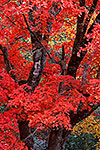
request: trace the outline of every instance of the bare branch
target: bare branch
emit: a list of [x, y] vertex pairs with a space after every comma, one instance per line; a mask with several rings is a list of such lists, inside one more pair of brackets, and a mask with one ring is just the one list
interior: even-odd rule
[[[66, 75], [66, 67], [65, 54], [64, 45], [62, 45], [62, 57], [59, 64], [60, 64], [61, 70], [61, 75]], [[64, 92], [63, 86], [63, 82], [60, 82], [59, 87], [58, 93], [61, 94], [62, 92], [63, 90]]]

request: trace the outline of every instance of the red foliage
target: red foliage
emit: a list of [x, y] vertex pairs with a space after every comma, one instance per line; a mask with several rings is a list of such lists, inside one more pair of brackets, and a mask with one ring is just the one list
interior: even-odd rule
[[[82, 110], [87, 108], [92, 109], [87, 104], [94, 104], [100, 101], [100, 79], [93, 79], [93, 73], [96, 77], [97, 73], [96, 69], [98, 69], [100, 65], [100, 24], [95, 24], [94, 28], [92, 33], [87, 35], [87, 39], [93, 38], [92, 42], [87, 45], [84, 49], [80, 47], [80, 50], [77, 54], [79, 58], [81, 51], [87, 51], [86, 55], [82, 61], [80, 66], [77, 72], [77, 79], [79, 75], [79, 79], [75, 80], [73, 76], [67, 75], [60, 75], [60, 68], [59, 64], [50, 63], [49, 57], [47, 58], [47, 62], [42, 75], [41, 81], [33, 93], [28, 93], [25, 89], [30, 87], [26, 84], [19, 86], [11, 77], [10, 72], [8, 75], [6, 65], [3, 60], [3, 55], [0, 61], [0, 100], [1, 106], [5, 106], [5, 112], [0, 114], [1, 130], [1, 141], [0, 148], [5, 150], [16, 149], [25, 149], [24, 144], [19, 140], [18, 133], [19, 135], [17, 120], [29, 120], [29, 125], [32, 127], [38, 127], [38, 129], [46, 128], [59, 127], [59, 126], [64, 127], [70, 131], [71, 127], [69, 113], [71, 109], [75, 114], [81, 101], [83, 104]], [[30, 39], [30, 34], [27, 28], [23, 15], [23, 13], [28, 21], [29, 18], [28, 13], [35, 5], [36, 12], [35, 10], [31, 13], [34, 18], [36, 26], [32, 26], [32, 22], [29, 22], [32, 31], [40, 31], [42, 36], [44, 34], [48, 36], [52, 34], [56, 34], [62, 26], [65, 21], [67, 25], [66, 17], [71, 18], [72, 16], [77, 17], [87, 10], [82, 8], [78, 8], [79, 4], [78, 0], [69, 1], [65, 0], [61, 1], [62, 0], [47, 0], [43, 1], [39, 0], [35, 0], [30, 3], [28, 0], [24, 0], [21, 4], [21, 0], [7, 2], [9, 0], [5, 0], [0, 3], [0, 11], [1, 17], [0, 30], [1, 28], [0, 36], [1, 44], [7, 48], [10, 62], [14, 67], [15, 69], [11, 70], [15, 75], [18, 81], [28, 78], [30, 71], [32, 67], [33, 63], [26, 60], [21, 51], [21, 49], [24, 54], [24, 50], [28, 49], [30, 53], [32, 49], [32, 44], [29, 39]], [[55, 52], [63, 46], [54, 45], [55, 51], [53, 50], [50, 51], [51, 55], [56, 61], [60, 61], [60, 57], [56, 57]], [[65, 55], [70, 54], [69, 47], [73, 45], [73, 40], [68, 43], [63, 43], [65, 46]], [[56, 17], [53, 15], [54, 11], [53, 3], [57, 3], [56, 13], [60, 7], [61, 10]], [[83, 83], [84, 75], [84, 66], [87, 62], [88, 65], [85, 77], [87, 80]], [[59, 94], [59, 86], [60, 82], [63, 82], [63, 87]], [[50, 23], [52, 23], [52, 28], [49, 34], [48, 28]], [[92, 0], [90, 1], [86, 1], [88, 6], [90, 8]], [[45, 44], [45, 40], [42, 40], [42, 43], [49, 47], [47, 48], [50, 50], [49, 46]], [[90, 94], [90, 97], [85, 97], [83, 94]], [[70, 58], [68, 56], [67, 64]], [[71, 22], [75, 22], [74, 18]], [[98, 1], [98, 8], [100, 5]], [[51, 9], [52, 13], [49, 13]], [[73, 1], [76, 3], [74, 5]], [[0, 54], [2, 54], [1, 50]]]

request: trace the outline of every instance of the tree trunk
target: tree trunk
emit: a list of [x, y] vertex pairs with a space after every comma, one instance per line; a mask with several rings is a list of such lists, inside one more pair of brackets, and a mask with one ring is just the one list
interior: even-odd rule
[[[20, 134], [20, 138], [25, 144], [28, 148], [28, 150], [32, 150], [30, 149], [34, 147], [34, 143], [33, 138], [31, 135], [29, 138], [28, 136], [30, 135], [31, 131], [31, 130], [28, 125], [30, 123], [27, 121], [18, 121], [19, 129]], [[26, 137], [28, 137], [27, 140]]]
[[65, 130], [67, 129], [61, 128], [60, 129], [56, 130], [58, 129], [52, 130], [51, 131], [49, 139], [48, 150], [65, 150], [65, 146], [67, 138], [70, 132], [70, 131]]

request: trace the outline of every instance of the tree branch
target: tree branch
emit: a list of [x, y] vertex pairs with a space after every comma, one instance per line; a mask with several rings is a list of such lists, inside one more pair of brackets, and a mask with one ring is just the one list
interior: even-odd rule
[[32, 87], [32, 91], [34, 91], [35, 88], [38, 84], [40, 80], [44, 67], [46, 62], [47, 54], [43, 49], [46, 49], [47, 50], [41, 42], [40, 40], [43, 38], [38, 34], [38, 37], [36, 33], [31, 30], [26, 18], [24, 14], [23, 13], [24, 20], [26, 24], [29, 31], [30, 31], [32, 44], [35, 44], [35, 48], [36, 48], [33, 52], [33, 58], [34, 64], [32, 68], [27, 81], [28, 85]]
[[59, 60], [59, 64], [61, 68], [61, 75], [66, 75], [66, 68], [65, 55], [64, 45], [62, 45], [62, 57], [60, 61]]
[[[86, 54], [86, 51], [82, 51], [79, 58], [77, 55], [77, 54], [79, 51], [80, 47], [85, 48], [88, 43], [92, 41], [92, 38], [88, 39], [90, 40], [88, 42], [86, 37], [84, 40], [83, 36], [84, 38], [85, 28], [84, 29], [85, 25], [83, 25], [83, 21], [84, 17], [85, 14], [84, 14], [80, 17], [78, 17], [77, 26], [77, 30], [76, 37], [75, 39], [73, 48], [72, 53], [71, 59], [70, 59], [67, 70], [67, 74], [68, 74], [74, 77], [75, 79], [76, 77], [76, 72], [81, 62]], [[93, 27], [96, 22], [98, 22], [99, 24], [100, 20], [100, 13], [99, 13], [96, 18], [96, 21], [92, 24], [87, 33], [88, 34], [92, 32], [92, 29], [95, 27]], [[94, 0], [93, 2], [93, 6], [92, 4], [89, 14], [92, 15], [96, 6], [97, 2], [97, 0]], [[80, 1], [81, 3], [81, 5], [85, 4]]]
[[23, 15], [24, 19], [29, 31], [30, 31], [32, 37], [34, 38], [35, 37], [38, 43], [39, 44], [41, 44], [39, 45], [43, 47], [43, 50], [44, 48], [49, 57], [52, 61], [53, 62], [59, 64], [59, 62], [58, 62], [53, 58], [52, 58], [47, 49], [42, 43], [37, 36], [37, 34], [33, 31], [31, 30], [29, 25], [28, 24], [27, 20], [24, 14]]
[[29, 138], [31, 137], [36, 133], [37, 129], [32, 133], [31, 133], [24, 139], [23, 140], [24, 142]]
[[43, 48], [41, 51], [41, 47], [40, 49], [36, 49], [36, 52], [33, 57], [34, 61], [34, 64], [32, 68], [27, 81], [28, 85], [30, 85], [32, 87], [32, 91], [34, 91], [35, 88], [39, 83], [43, 70], [46, 62], [46, 58], [47, 56], [46, 52], [43, 51]]
[[[85, 31], [83, 30], [87, 30], [84, 28], [88, 28], [84, 26], [86, 25], [83, 25], [83, 23], [84, 15], [79, 18], [78, 16], [77, 26], [77, 30], [76, 37], [74, 43], [73, 49], [72, 51], [72, 55], [68, 65], [67, 74], [68, 74], [74, 77], [75, 79], [76, 77], [76, 73], [78, 66], [79, 68], [80, 63], [86, 54], [86, 50], [85, 52], [81, 52], [81, 53], [80, 57], [77, 56], [77, 52], [78, 52], [80, 47], [84, 47], [82, 48], [86, 47], [86, 43], [87, 45], [89, 41], [90, 42], [93, 40], [91, 39], [88, 41], [87, 42], [87, 38], [83, 39]], [[78, 122], [87, 117], [96, 109], [100, 106], [100, 104], [96, 104], [98, 105], [93, 105], [91, 111], [88, 110], [90, 109], [86, 109], [82, 111], [79, 110], [81, 110], [80, 108], [76, 114], [72, 111], [70, 113], [71, 123], [73, 127], [77, 122]], [[90, 10], [89, 13], [90, 16], [89, 16], [91, 19], [91, 16], [93, 13], [97, 3], [97, 0], [94, 0]], [[96, 22], [97, 21], [98, 22], [100, 22], [100, 14], [98, 14], [96, 18], [96, 20], [93, 24], [92, 24], [88, 31], [88, 34], [91, 33], [93, 28], [94, 28], [93, 26]], [[83, 1], [80, 0], [80, 5], [86, 5], [83, 2]], [[88, 96], [90, 95], [86, 95], [86, 97]]]
[[[84, 11], [81, 16], [78, 16], [77, 21], [77, 31], [76, 36], [73, 47], [71, 59], [70, 59], [67, 70], [67, 74], [73, 76], [75, 79], [76, 75], [76, 72], [79, 65], [85, 55], [86, 54], [84, 54], [79, 57], [77, 56], [77, 52], [78, 52], [81, 46], [81, 42], [83, 38], [83, 31], [84, 33], [83, 28], [84, 27], [83, 22], [85, 15]], [[80, 3], [81, 8], [83, 6], [85, 6], [85, 0], [81, 0], [79, 1]]]
[[[45, 66], [47, 55], [47, 54], [43, 49], [44, 47], [40, 44], [41, 42], [40, 41], [42, 38], [40, 34], [38, 32], [36, 37], [35, 32], [32, 32], [29, 26], [26, 18], [24, 14], [23, 13], [24, 20], [26, 24], [31, 36], [31, 40], [32, 44], [36, 45], [35, 46], [35, 50], [33, 52], [33, 59], [34, 63], [32, 68], [29, 74], [28, 80], [26, 81], [23, 81], [19, 82], [20, 85], [25, 83], [27, 82], [28, 85], [31, 86], [32, 90], [28, 89], [25, 90], [28, 92], [33, 92], [36, 86], [38, 85], [41, 78], [42, 73]], [[33, 135], [30, 130], [32, 129], [28, 126], [29, 122], [26, 120], [24, 121], [18, 121], [20, 134], [20, 139], [25, 142], [25, 143], [29, 149], [33, 148], [33, 145], [34, 143], [32, 135]]]
[[[8, 51], [6, 47], [3, 47], [0, 43], [0, 48], [3, 54], [5, 65], [6, 65], [7, 73], [11, 75], [11, 76], [15, 81], [16, 82], [17, 82], [16, 77], [11, 70], [14, 69], [13, 65], [10, 63], [8, 55]], [[11, 71], [11, 72], [10, 73], [10, 71]]]
[[14, 25], [16, 25], [15, 22], [14, 22], [10, 19], [11, 18], [5, 15], [5, 17], [9, 19], [10, 22]]
[[25, 120], [26, 121], [22, 121], [18, 120], [18, 125], [20, 134], [20, 138], [25, 144], [28, 148], [30, 150], [32, 148], [33, 148], [34, 143], [32, 135], [30, 137], [29, 135], [31, 134], [31, 130], [29, 126], [28, 127], [29, 121]]
[[6, 47], [3, 47], [0, 43], [0, 48], [2, 52], [4, 57], [4, 61], [6, 65], [7, 72], [8, 74], [11, 69], [12, 69], [11, 66], [8, 56], [8, 51]]
[[62, 59], [60, 60], [64, 60], [65, 56], [64, 45], [62, 45]]
[[93, 0], [93, 3], [89, 11], [88, 16], [85, 21], [84, 27], [84, 31], [83, 33], [84, 35], [86, 31], [91, 18], [93, 13], [94, 13], [98, 0]]
[[72, 126], [73, 126], [80, 121], [86, 118], [90, 115], [91, 115], [91, 113], [95, 111], [100, 105], [100, 103], [96, 103], [98, 104], [93, 104], [95, 105], [91, 106], [91, 110], [89, 112], [89, 109], [86, 109], [82, 111], [79, 111], [75, 114], [72, 110], [70, 113], [70, 117], [71, 121], [70, 121]]

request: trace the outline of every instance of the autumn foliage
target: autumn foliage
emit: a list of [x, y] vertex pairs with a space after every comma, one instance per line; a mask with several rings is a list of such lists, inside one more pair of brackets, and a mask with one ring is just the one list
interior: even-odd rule
[[99, 11], [100, 7], [100, 0], [62, 0], [36, 0], [32, 1], [28, 0], [4, 0], [0, 2], [0, 105], [1, 111], [0, 116], [1, 140], [0, 149], [10, 150], [15, 149], [24, 149], [30, 147], [25, 140], [26, 148], [24, 142], [25, 137], [21, 142], [19, 135], [21, 132], [19, 126], [19, 122], [25, 121], [29, 121], [28, 127], [47, 130], [48, 129], [52, 131], [52, 129], [59, 130], [64, 128], [67, 131], [71, 130], [75, 124], [88, 116], [99, 106], [100, 100], [100, 28], [100, 15]]

